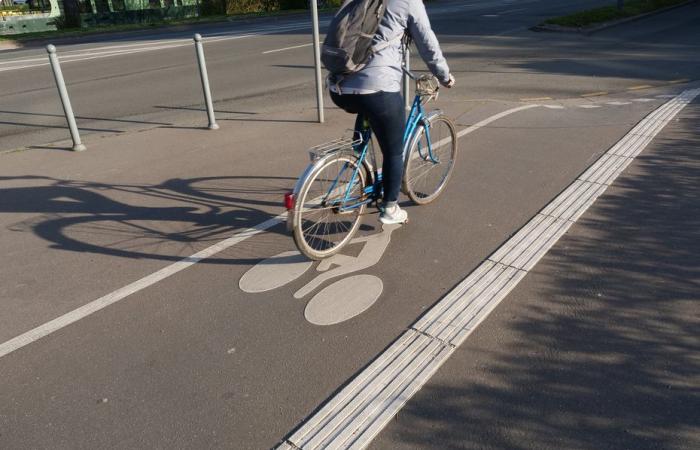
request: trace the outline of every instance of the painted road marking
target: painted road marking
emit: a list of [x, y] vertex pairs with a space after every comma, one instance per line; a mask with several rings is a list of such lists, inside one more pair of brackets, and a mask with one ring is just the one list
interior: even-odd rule
[[[0, 344], [0, 358], [12, 352], [28, 345], [65, 327], [70, 325], [131, 295], [157, 283], [179, 272], [184, 269], [216, 254], [272, 227], [283, 222], [287, 217], [285, 212], [209, 247], [128, 285], [61, 316]], [[536, 107], [539, 105], [526, 105], [504, 111], [481, 121], [459, 132], [458, 138], [475, 131], [499, 119], [520, 111]]]
[[631, 102], [625, 101], [614, 101], [610, 102], [606, 102], [607, 105], [618, 106], [627, 105], [631, 104]]
[[531, 98], [521, 98], [520, 101], [549, 101], [554, 99], [550, 97], [533, 97]]
[[361, 449], [366, 447], [410, 399], [535, 265], [665, 126], [700, 93], [700, 88], [684, 92], [655, 110], [633, 128], [528, 223], [416, 322], [385, 351], [285, 439], [277, 449]]
[[608, 95], [608, 92], [604, 91], [599, 91], [601, 92], [597, 92], [582, 94], [581, 97], [588, 97], [601, 96]]
[[577, 105], [577, 107], [587, 109], [599, 108], [601, 107], [600, 105], [590, 104], [585, 104], [581, 105]]
[[565, 109], [565, 107], [561, 105], [543, 105], [545, 108], [558, 110], [563, 109]]
[[305, 44], [293, 46], [277, 49], [262, 52], [262, 54], [268, 54], [280, 52], [288, 50], [306, 47], [313, 45], [312, 43], [309, 43]]
[[156, 272], [61, 316], [12, 339], [0, 345], [0, 357], [4, 356], [50, 334], [76, 322], [129, 296], [161, 281], [195, 264], [272, 227], [283, 222], [286, 217], [286, 212], [246, 230], [166, 267]]
[[[457, 133], [457, 137], [460, 138], [467, 134], [471, 133], [495, 121], [512, 114], [521, 111], [541, 106], [533, 104], [534, 105], [525, 105], [513, 108], [502, 112], [481, 121], [462, 130]], [[439, 146], [443, 144], [439, 141], [435, 144]]]
[[377, 276], [365, 274], [348, 277], [336, 282], [323, 289], [307, 304], [304, 314], [307, 321], [315, 325], [326, 326], [337, 324], [352, 319], [370, 308], [380, 296], [383, 290], [382, 280]]
[[255, 265], [245, 272], [239, 281], [239, 288], [246, 293], [261, 293], [281, 287], [295, 280], [303, 275], [308, 269], [312, 267], [313, 262], [304, 256], [298, 251], [287, 251], [266, 259]]
[[689, 78], [681, 78], [683, 79], [679, 79], [668, 81], [669, 84], [673, 84], [686, 83], [692, 80], [688, 79]]
[[627, 90], [634, 91], [634, 90], [638, 90], [647, 89], [653, 87], [650, 85], [646, 85], [640, 85], [634, 86], [627, 88]]
[[[381, 279], [373, 275], [360, 275], [342, 279], [331, 284], [313, 297], [305, 309], [305, 318], [310, 322], [317, 325], [332, 325], [351, 319], [365, 311], [378, 299], [382, 292], [383, 286]], [[362, 248], [356, 257], [340, 253], [319, 262], [316, 268], [317, 272], [322, 272], [295, 293], [294, 298], [300, 299], [322, 286], [327, 281], [364, 270], [373, 266], [379, 262], [389, 245], [393, 231], [402, 226], [398, 224], [382, 225], [382, 232], [352, 239], [350, 245], [362, 244]], [[280, 287], [301, 277], [314, 263], [295, 251], [282, 253], [262, 261], [249, 269], [239, 280], [239, 287], [242, 291], [250, 293], [264, 292]], [[351, 284], [347, 280], [361, 281], [362, 284]], [[353, 286], [362, 286], [362, 289], [352, 289]]]
[[[101, 47], [96, 49], [80, 50], [75, 50], [59, 54], [59, 59], [62, 64], [81, 61], [133, 54], [152, 51], [176, 48], [193, 45], [192, 39], [178, 39], [155, 43], [136, 44]], [[271, 27], [251, 31], [251, 32], [231, 34], [215, 34], [205, 37], [204, 43], [211, 43], [280, 33], [308, 28], [310, 24], [302, 23], [273, 28]], [[23, 65], [0, 68], [0, 72], [45, 66], [50, 65], [46, 58], [30, 58], [0, 62], [0, 64], [23, 64]], [[325, 25], [327, 21], [320, 24]], [[95, 52], [94, 50], [105, 50]]]
[[632, 99], [633, 102], [650, 102], [654, 101], [654, 99], [648, 98], [638, 98], [636, 99]]

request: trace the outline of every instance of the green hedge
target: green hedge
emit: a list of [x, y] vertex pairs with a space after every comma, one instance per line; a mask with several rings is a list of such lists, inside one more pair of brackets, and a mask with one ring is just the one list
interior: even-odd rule
[[624, 0], [624, 6], [622, 10], [618, 9], [615, 5], [587, 10], [568, 15], [549, 19], [543, 23], [558, 25], [568, 27], [584, 27], [605, 22], [634, 16], [686, 2], [688, 0]]
[[[212, 14], [226, 13], [230, 15], [269, 12], [283, 10], [292, 10], [307, 9], [309, 6], [309, 0], [204, 0], [210, 2], [218, 2], [219, 7], [213, 9], [221, 12], [216, 12]], [[343, 0], [317, 0], [319, 7], [324, 8], [341, 6]], [[203, 9], [203, 15], [210, 14]]]

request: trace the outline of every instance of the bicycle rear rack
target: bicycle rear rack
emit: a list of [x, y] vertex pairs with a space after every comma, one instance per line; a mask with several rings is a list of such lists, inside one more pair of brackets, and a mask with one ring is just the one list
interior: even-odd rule
[[357, 138], [354, 136], [350, 137], [346, 137], [333, 140], [316, 146], [309, 149], [309, 155], [311, 162], [314, 162], [333, 152], [346, 150], [351, 151], [355, 149], [360, 144], [362, 144], [362, 137]]

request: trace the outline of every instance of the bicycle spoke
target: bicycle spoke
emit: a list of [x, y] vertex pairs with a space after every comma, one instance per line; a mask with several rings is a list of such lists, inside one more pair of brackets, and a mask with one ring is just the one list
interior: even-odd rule
[[421, 172], [420, 171], [420, 175], [414, 176], [413, 175], [411, 179], [415, 182], [415, 181], [420, 179], [437, 167], [440, 167], [441, 164], [431, 163], [425, 163], [427, 164], [423, 164], [423, 166], [427, 166], [429, 167]]
[[429, 146], [428, 132], [424, 129], [419, 130], [419, 138], [415, 138], [407, 165], [406, 182], [408, 194], [415, 201], [421, 204], [430, 202], [441, 192], [452, 171], [456, 145], [453, 129], [448, 120], [440, 118], [431, 123], [429, 135], [431, 146]]
[[364, 206], [359, 200], [364, 188], [364, 178], [358, 171], [357, 166], [352, 157], [342, 156], [335, 160], [330, 160], [320, 169], [315, 177], [309, 181], [311, 185], [306, 189], [297, 211], [299, 222], [295, 229], [295, 239], [304, 244], [299, 247], [304, 252], [310, 252], [307, 256], [317, 257], [321, 254], [327, 254], [346, 242], [348, 237], [352, 235], [359, 224]]

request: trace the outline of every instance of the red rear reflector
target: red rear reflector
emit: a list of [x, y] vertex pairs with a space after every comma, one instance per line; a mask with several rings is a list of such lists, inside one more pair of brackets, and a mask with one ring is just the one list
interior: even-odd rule
[[295, 197], [293, 192], [286, 192], [284, 196], [284, 204], [286, 209], [289, 210], [294, 209], [295, 205]]

